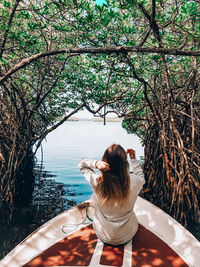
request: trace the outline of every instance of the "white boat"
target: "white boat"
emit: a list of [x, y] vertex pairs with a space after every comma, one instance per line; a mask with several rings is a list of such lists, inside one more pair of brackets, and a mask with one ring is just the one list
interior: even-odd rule
[[134, 209], [139, 222], [139, 227], [138, 231], [133, 239], [125, 245], [115, 246], [108, 245], [97, 239], [93, 229], [91, 220], [92, 216], [92, 212], [93, 200], [91, 199], [76, 206], [62, 213], [46, 223], [30, 235], [18, 245], [0, 261], [0, 266], [2, 267], [65, 266], [79, 266], [106, 267], [110, 266], [133, 267], [149, 267], [153, 266], [166, 267], [200, 267], [200, 242], [188, 231], [171, 217], [160, 209], [142, 198], [138, 197]]

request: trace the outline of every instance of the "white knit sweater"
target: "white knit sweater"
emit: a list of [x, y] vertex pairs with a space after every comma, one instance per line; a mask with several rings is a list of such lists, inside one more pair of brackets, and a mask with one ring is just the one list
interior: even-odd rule
[[[133, 208], [138, 195], [142, 188], [145, 181], [143, 172], [136, 159], [131, 159], [130, 161], [132, 166], [133, 172], [130, 176], [130, 193], [124, 201], [120, 208], [116, 206], [116, 203], [112, 202], [107, 203], [103, 205], [99, 205], [98, 196], [94, 194], [95, 202], [95, 206], [93, 226], [96, 234], [101, 240], [105, 242], [113, 245], [117, 245], [125, 243], [129, 241], [134, 236], [137, 231], [138, 227], [138, 222], [135, 214]], [[97, 161], [92, 159], [84, 159], [80, 161], [79, 166], [80, 169], [83, 174], [92, 187], [95, 193], [95, 189], [97, 184], [97, 179], [100, 174], [93, 171], [96, 167], [95, 165]]]

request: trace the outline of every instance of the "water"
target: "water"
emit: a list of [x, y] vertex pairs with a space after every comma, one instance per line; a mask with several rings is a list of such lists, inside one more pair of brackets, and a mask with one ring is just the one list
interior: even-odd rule
[[[128, 135], [119, 122], [108, 122], [105, 127], [101, 122], [83, 121], [74, 122], [67, 121], [53, 132], [48, 135], [46, 141], [42, 143], [43, 157], [43, 163], [42, 170], [40, 165], [42, 156], [40, 149], [37, 154], [37, 164], [35, 167], [35, 185], [32, 200], [29, 206], [25, 206], [15, 210], [15, 218], [10, 225], [4, 228], [0, 227], [0, 236], [1, 240], [0, 247], [0, 259], [3, 257], [13, 248], [27, 236], [41, 225], [55, 216], [67, 209], [87, 199], [91, 196], [92, 192], [91, 188], [78, 169], [78, 163], [80, 159], [85, 158], [101, 159], [105, 150], [110, 144], [115, 143], [121, 144], [125, 149], [132, 148], [136, 150], [136, 157], [139, 161], [144, 154], [143, 148], [138, 137], [132, 134]], [[199, 239], [200, 235], [198, 226], [189, 230]]]
[[[78, 168], [78, 162], [83, 158], [101, 159], [102, 156], [106, 148], [113, 143], [121, 144], [125, 149], [132, 148], [136, 150], [136, 157], [139, 159], [144, 156], [144, 150], [138, 137], [133, 134], [127, 134], [125, 130], [121, 128], [121, 123], [117, 122], [108, 122], [105, 127], [101, 122], [83, 121], [73, 122], [68, 120], [55, 131], [49, 134], [47, 138], [47, 142], [43, 142], [43, 158], [45, 170], [49, 171], [56, 175], [55, 180], [66, 185], [70, 185], [70, 189], [75, 192], [73, 196], [67, 196], [68, 199], [80, 202], [89, 198], [92, 192], [91, 188], [81, 174]], [[38, 161], [42, 160], [41, 149], [37, 154]]]
[[[53, 132], [48, 135], [46, 140], [42, 145], [43, 154], [40, 149], [37, 154], [37, 163], [35, 167], [35, 185], [31, 203], [14, 210], [14, 219], [9, 226], [0, 227], [0, 236], [1, 240], [0, 247], [0, 259], [4, 256], [27, 236], [44, 223], [65, 210], [87, 199], [91, 196], [92, 192], [91, 188], [78, 169], [78, 162], [83, 158], [101, 159], [106, 148], [113, 143], [120, 143], [125, 149], [132, 148], [136, 150], [136, 156], [138, 160], [142, 157], [144, 152], [138, 137], [132, 134], [128, 135], [119, 122], [108, 122], [105, 127], [101, 122], [83, 121], [74, 122], [67, 121]], [[41, 168], [41, 161], [43, 157], [43, 164]]]

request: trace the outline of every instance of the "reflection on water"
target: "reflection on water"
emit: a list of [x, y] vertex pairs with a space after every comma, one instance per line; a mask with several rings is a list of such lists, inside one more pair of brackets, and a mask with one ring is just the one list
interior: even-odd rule
[[[139, 139], [136, 135], [131, 134], [127, 134], [125, 130], [121, 128], [121, 123], [115, 122], [110, 122], [104, 127], [101, 122], [81, 121], [78, 122], [67, 122], [61, 126], [54, 132], [50, 133], [47, 138], [47, 142], [43, 142], [43, 149], [44, 165], [46, 170], [51, 171], [56, 175], [56, 181], [72, 186], [70, 188], [76, 191], [77, 193], [81, 191], [82, 195], [78, 197], [74, 196], [70, 198], [79, 202], [83, 201], [89, 198], [92, 192], [91, 188], [81, 174], [78, 168], [78, 164], [81, 158], [86, 158], [101, 159], [102, 156], [106, 148], [113, 143], [121, 144], [125, 149], [130, 148], [134, 148], [136, 151], [136, 156], [139, 160], [144, 154], [143, 148]], [[41, 151], [38, 151], [37, 157], [39, 161], [41, 158]]]
[[50, 134], [47, 138], [47, 142], [43, 142], [43, 168], [40, 167], [41, 159], [41, 151], [38, 151], [37, 157], [38, 159], [38, 165], [35, 166], [35, 185], [32, 200], [29, 206], [20, 207], [14, 211], [14, 218], [10, 225], [1, 225], [0, 230], [0, 236], [1, 240], [0, 247], [0, 259], [3, 257], [13, 248], [27, 236], [44, 223], [57, 215], [63, 211], [91, 197], [92, 191], [90, 187], [82, 176], [77, 166], [80, 159], [88, 157], [89, 158], [101, 159], [102, 154], [109, 145], [113, 143], [120, 143], [125, 149], [131, 147], [136, 150], [138, 160], [143, 154], [143, 149], [138, 138], [134, 135], [128, 135], [121, 127], [120, 123], [108, 123], [105, 127], [99, 122], [81, 121], [79, 122], [67, 122], [62, 125], [55, 131]]
[[36, 166], [35, 169], [35, 185], [32, 200], [29, 206], [21, 206], [14, 210], [13, 219], [9, 225], [1, 225], [0, 230], [1, 243], [0, 244], [0, 259], [2, 258], [12, 249], [25, 238], [40, 226], [49, 220], [65, 210], [77, 204], [72, 200], [68, 200], [66, 196], [75, 194], [74, 190], [70, 190], [70, 186], [65, 185], [61, 183], [55, 181], [55, 175], [53, 175], [47, 171], [42, 170]]
[[[0, 247], [0, 259], [3, 257], [13, 248], [27, 236], [44, 223], [57, 215], [63, 211], [87, 199], [91, 196], [92, 192], [91, 188], [82, 176], [77, 166], [80, 159], [88, 157], [88, 158], [101, 159], [102, 154], [108, 146], [113, 143], [120, 143], [125, 149], [133, 147], [136, 151], [136, 156], [139, 160], [144, 154], [140, 141], [135, 135], [128, 135], [121, 127], [120, 123], [108, 123], [105, 127], [99, 122], [79, 121], [81, 122], [66, 122], [48, 136], [46, 142], [43, 142], [43, 168], [40, 167], [41, 159], [41, 151], [37, 152], [38, 163], [35, 167], [35, 185], [32, 200], [29, 206], [25, 206], [15, 210], [14, 219], [10, 226], [0, 226], [0, 236], [1, 240]], [[195, 225], [191, 231], [198, 239], [200, 234], [198, 229]]]

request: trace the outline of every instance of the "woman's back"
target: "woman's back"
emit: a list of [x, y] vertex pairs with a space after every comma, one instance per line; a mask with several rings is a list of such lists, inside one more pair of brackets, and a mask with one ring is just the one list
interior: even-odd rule
[[[142, 170], [139, 165], [137, 161], [134, 156], [130, 161], [133, 169], [133, 174], [127, 176], [126, 170], [122, 171], [125, 175], [125, 179], [129, 180], [124, 182], [129, 185], [123, 188], [123, 178], [121, 174], [120, 178], [121, 180], [119, 183], [119, 191], [124, 189], [125, 194], [118, 194], [118, 192], [113, 192], [113, 190], [117, 190], [117, 187], [113, 186], [109, 187], [109, 179], [112, 179], [112, 164], [105, 163], [107, 159], [104, 157], [105, 162], [100, 161], [88, 160], [82, 160], [79, 165], [80, 169], [83, 173], [88, 182], [90, 183], [94, 190], [95, 206], [94, 219], [93, 226], [96, 233], [99, 238], [105, 242], [111, 244], [116, 245], [128, 242], [135, 234], [137, 230], [138, 226], [137, 219], [133, 210], [134, 205], [138, 195], [144, 183], [144, 176]], [[96, 166], [99, 170], [100, 168], [104, 168], [104, 172], [109, 171], [108, 175], [102, 175], [102, 171], [98, 176], [93, 170]], [[126, 164], [123, 166], [127, 165], [127, 172], [128, 170], [128, 165]], [[107, 179], [105, 184], [102, 183]], [[111, 184], [114, 180], [110, 180]]]

